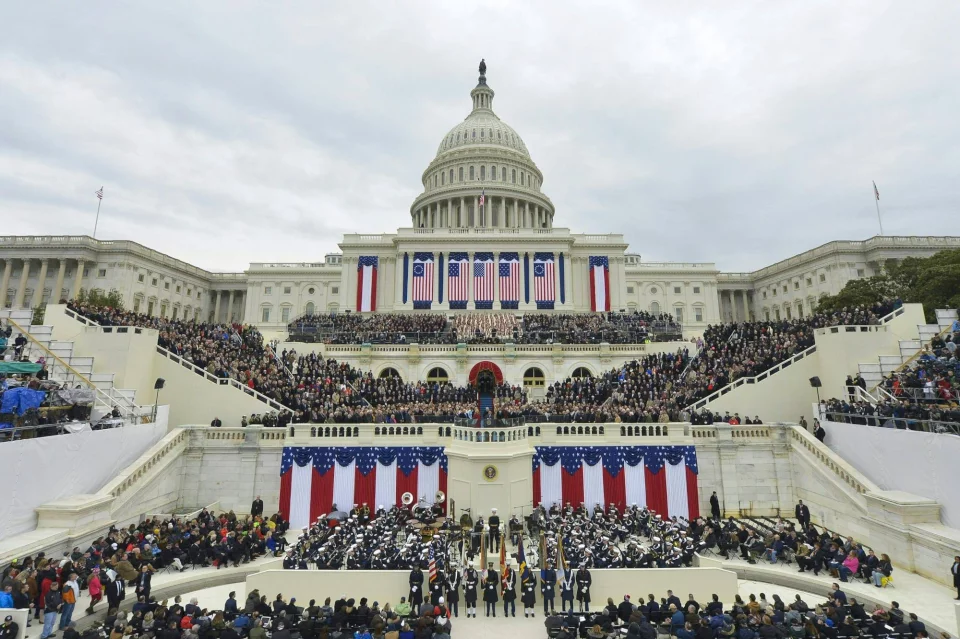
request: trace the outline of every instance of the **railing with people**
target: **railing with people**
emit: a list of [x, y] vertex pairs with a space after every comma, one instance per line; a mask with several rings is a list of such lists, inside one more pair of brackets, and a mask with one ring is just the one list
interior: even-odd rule
[[828, 420], [836, 422], [915, 431], [939, 434], [945, 434], [960, 435], [960, 423], [931, 420], [909, 417], [902, 417], [886, 416], [877, 414], [841, 413], [829, 411], [824, 413]]

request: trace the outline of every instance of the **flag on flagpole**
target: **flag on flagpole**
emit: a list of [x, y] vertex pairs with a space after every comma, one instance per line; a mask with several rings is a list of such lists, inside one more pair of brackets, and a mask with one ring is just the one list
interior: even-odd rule
[[506, 575], [507, 560], [506, 549], [506, 544], [503, 538], [500, 545], [500, 571], [503, 579]]
[[484, 207], [485, 201], [485, 190], [483, 189], [482, 188], [481, 193], [479, 199], [479, 205], [480, 207]]
[[604, 256], [589, 256], [589, 277], [591, 296], [591, 311], [598, 312], [610, 311], [610, 298], [609, 265], [608, 257]]
[[568, 566], [563, 548], [562, 536], [558, 540], [556, 558], [555, 564], [558, 576], [558, 580], [564, 580], [565, 573], [568, 570]]
[[531, 574], [526, 562], [523, 546], [523, 540], [521, 536], [518, 546], [518, 550], [517, 554], [521, 583], [526, 583], [529, 581]]
[[101, 186], [101, 188], [95, 192], [98, 199], [102, 200], [103, 196], [103, 186]]
[[876, 184], [874, 180], [873, 182], [873, 186], [876, 200], [879, 201], [880, 199], [879, 192]]
[[429, 551], [429, 558], [428, 577], [430, 583], [434, 582], [437, 578], [437, 568], [434, 551], [434, 547], [431, 543]]

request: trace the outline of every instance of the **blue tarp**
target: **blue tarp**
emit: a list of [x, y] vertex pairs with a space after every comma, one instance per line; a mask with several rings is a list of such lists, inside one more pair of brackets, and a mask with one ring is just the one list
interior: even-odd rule
[[39, 407], [46, 397], [47, 393], [43, 391], [35, 390], [23, 387], [15, 387], [5, 391], [0, 399], [0, 413], [14, 413], [18, 415], [22, 415], [28, 410]]

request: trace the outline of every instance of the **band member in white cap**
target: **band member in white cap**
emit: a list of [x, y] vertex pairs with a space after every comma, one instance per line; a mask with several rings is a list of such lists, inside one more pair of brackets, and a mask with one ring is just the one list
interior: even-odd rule
[[476, 618], [476, 609], [478, 594], [478, 586], [480, 579], [479, 573], [475, 568], [475, 562], [471, 560], [463, 578], [464, 584], [464, 595], [467, 618], [471, 617]]
[[488, 520], [489, 531], [488, 536], [488, 552], [499, 552], [501, 540], [500, 537], [500, 519], [495, 508], [491, 508], [491, 514]]

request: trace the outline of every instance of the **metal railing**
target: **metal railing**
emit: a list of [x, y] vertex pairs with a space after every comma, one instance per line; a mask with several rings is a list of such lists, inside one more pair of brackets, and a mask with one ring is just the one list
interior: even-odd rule
[[914, 418], [902, 418], [878, 415], [867, 415], [832, 412], [828, 410], [824, 414], [829, 421], [905, 430], [919, 431], [937, 434], [945, 434], [960, 435], [960, 423], [954, 422], [947, 422]]
[[473, 417], [455, 417], [451, 420], [448, 419], [446, 423], [452, 421], [455, 426], [461, 427], [484, 428], [503, 428], [516, 427], [525, 425], [527, 418], [522, 416], [510, 418], [484, 418], [478, 415]]
[[103, 430], [126, 426], [123, 420], [112, 419], [95, 422], [70, 422], [19, 426], [0, 429], [0, 442], [60, 435], [69, 435], [90, 430]]

